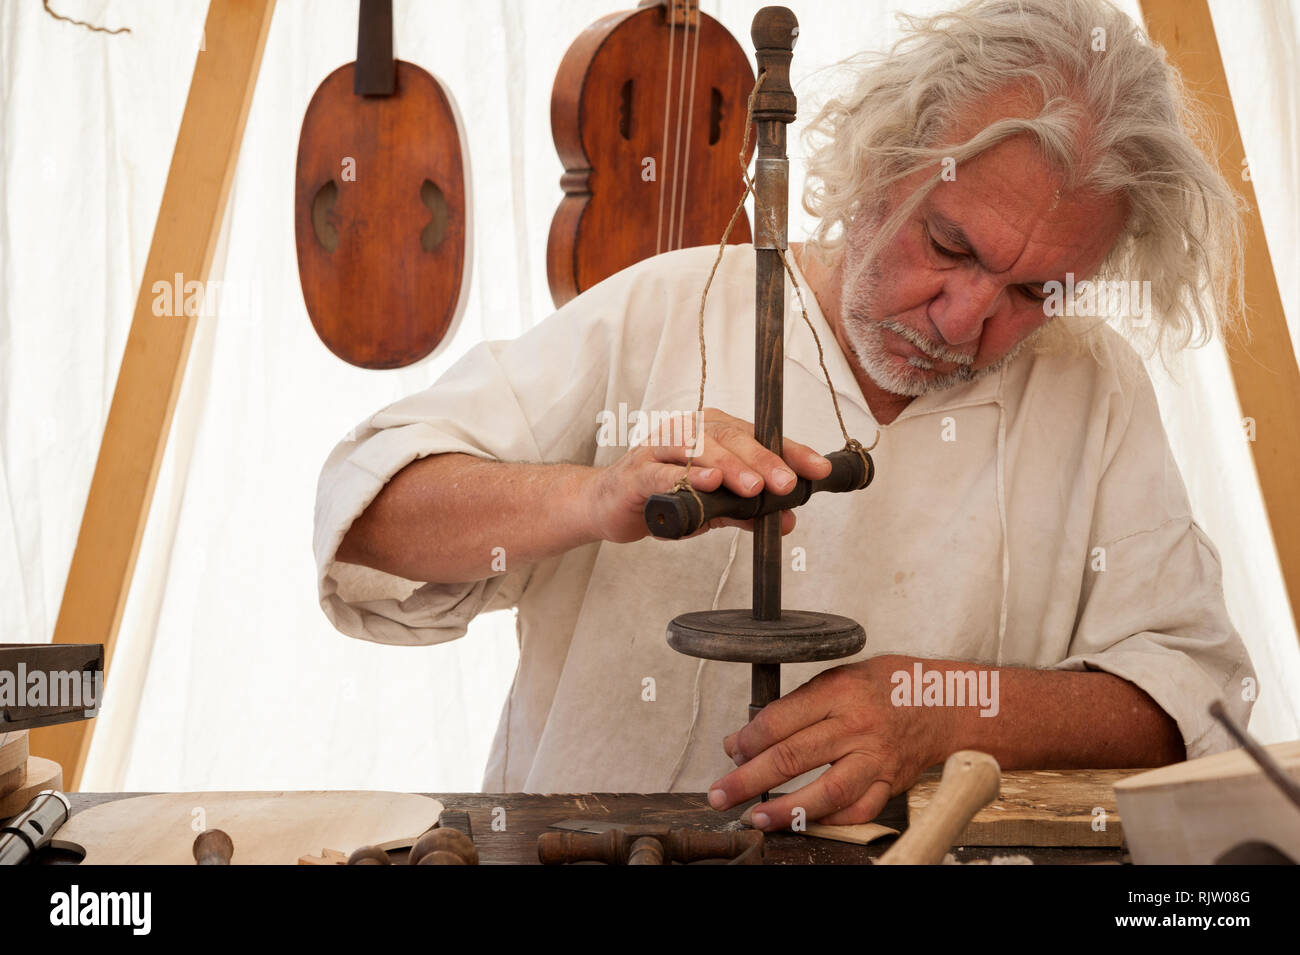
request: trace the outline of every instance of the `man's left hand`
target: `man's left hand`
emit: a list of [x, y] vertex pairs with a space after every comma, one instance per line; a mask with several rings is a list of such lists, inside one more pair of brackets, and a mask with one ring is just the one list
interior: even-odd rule
[[710, 786], [709, 803], [719, 811], [749, 800], [811, 770], [830, 763], [829, 768], [808, 786], [754, 806], [753, 825], [761, 829], [788, 829], [800, 808], [806, 820], [836, 825], [863, 823], [876, 817], [891, 797], [907, 789], [924, 770], [948, 756], [951, 717], [946, 708], [900, 707], [890, 703], [892, 673], [911, 670], [913, 657], [882, 656], [825, 670], [799, 688], [765, 707], [746, 727], [724, 739], [724, 749], [739, 767]]

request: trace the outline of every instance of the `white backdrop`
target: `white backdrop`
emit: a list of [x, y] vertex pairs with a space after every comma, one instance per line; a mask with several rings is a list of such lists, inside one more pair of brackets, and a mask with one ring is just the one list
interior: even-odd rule
[[[460, 104], [473, 168], [474, 270], [465, 321], [449, 349], [431, 361], [400, 371], [366, 372], [336, 360], [315, 337], [301, 300], [294, 249], [292, 188], [299, 126], [311, 93], [328, 72], [355, 57], [356, 0], [280, 0], [267, 43], [213, 277], [224, 282], [218, 315], [200, 321], [83, 785], [83, 789], [366, 788], [439, 791], [476, 790], [516, 657], [512, 614], [480, 618], [463, 641], [430, 648], [381, 647], [349, 640], [332, 630], [317, 606], [310, 543], [316, 478], [325, 456], [342, 434], [372, 411], [429, 383], [478, 339], [515, 335], [550, 313], [543, 253], [561, 171], [549, 132], [549, 88], [564, 49], [588, 23], [632, 0], [396, 1], [396, 53], [440, 76]], [[35, 0], [0, 0], [0, 98], [3, 102], [0, 229], [0, 641], [38, 642], [51, 636], [200, 38], [206, 2], [54, 0], [60, 13], [133, 32], [113, 37], [52, 20]], [[1159, 383], [1162, 407], [1200, 519], [1223, 554], [1229, 608], [1261, 671], [1262, 696], [1252, 727], [1268, 740], [1299, 736], [1300, 654], [1219, 345], [1191, 355], [1178, 381]], [[1220, 0], [1212, 5], [1293, 333], [1300, 332], [1297, 181], [1300, 20], [1292, 3]], [[896, 37], [891, 9], [928, 12], [943, 3], [821, 0], [792, 4], [802, 21], [794, 74], [805, 112], [830, 77], [813, 69]], [[703, 0], [748, 48], [748, 25], [761, 0]], [[800, 143], [791, 137], [792, 179], [801, 183]], [[792, 236], [802, 233], [802, 212], [792, 203]]]

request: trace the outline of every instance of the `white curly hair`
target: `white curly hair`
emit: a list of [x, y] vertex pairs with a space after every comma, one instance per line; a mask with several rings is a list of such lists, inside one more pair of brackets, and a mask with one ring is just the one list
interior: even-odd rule
[[[803, 132], [809, 159], [802, 206], [819, 220], [807, 243], [827, 261], [844, 245], [845, 231], [860, 211], [878, 209], [890, 186], [925, 169], [934, 173], [890, 214], [863, 252], [869, 263], [939, 180], [945, 157], [960, 163], [1015, 135], [1029, 134], [1064, 181], [1063, 189], [1125, 195], [1129, 219], [1095, 279], [1150, 282], [1151, 317], [1113, 316], [1109, 319], [1141, 352], [1168, 357], [1183, 347], [1203, 344], [1243, 316], [1241, 199], [1209, 158], [1214, 152], [1204, 110], [1190, 98], [1176, 69], [1128, 16], [1105, 0], [976, 0], [930, 18], [899, 15], [906, 34], [886, 53], [862, 54], [837, 65], [851, 76], [847, 92], [827, 100]], [[964, 142], [945, 139], [983, 103], [1017, 85], [1035, 92], [1037, 115], [997, 119]], [[1041, 349], [1097, 347], [1097, 321], [1050, 321], [1034, 344]]]

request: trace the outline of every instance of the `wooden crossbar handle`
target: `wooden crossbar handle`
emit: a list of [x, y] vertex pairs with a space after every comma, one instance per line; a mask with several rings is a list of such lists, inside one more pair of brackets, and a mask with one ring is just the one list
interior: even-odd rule
[[1000, 783], [1000, 767], [992, 756], [978, 751], [964, 750], [952, 754], [945, 763], [941, 781], [932, 799], [918, 820], [909, 822], [908, 828], [895, 844], [877, 861], [876, 865], [932, 865], [940, 863], [957, 837], [969, 823], [974, 814], [997, 797]]
[[812, 494], [822, 491], [843, 492], [858, 490], [869, 485], [874, 477], [874, 465], [868, 453], [864, 456], [850, 450], [842, 450], [825, 455], [832, 465], [831, 473], [825, 478], [816, 480], [798, 478], [792, 491], [782, 495], [765, 492], [748, 499], [729, 491], [698, 492], [699, 502], [689, 490], [653, 495], [646, 502], [644, 512], [647, 527], [653, 536], [666, 539], [680, 539], [694, 533], [710, 520], [717, 518], [751, 519], [804, 504]]
[[538, 837], [538, 857], [542, 865], [557, 865], [593, 861], [614, 865], [629, 864], [635, 865], [677, 863], [686, 864], [708, 859], [733, 859], [756, 847], [760, 851], [753, 858], [761, 861], [762, 831], [719, 832], [684, 829], [612, 829], [603, 833], [569, 832], [547, 832]]

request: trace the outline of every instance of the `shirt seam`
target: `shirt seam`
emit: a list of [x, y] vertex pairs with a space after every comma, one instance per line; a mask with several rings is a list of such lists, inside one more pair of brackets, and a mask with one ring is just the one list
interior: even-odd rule
[[1172, 524], [1192, 521], [1192, 515], [1188, 512], [1168, 519], [1153, 527], [1128, 533], [1092, 546], [1103, 548], [1111, 546], [1139, 536], [1154, 533]]

